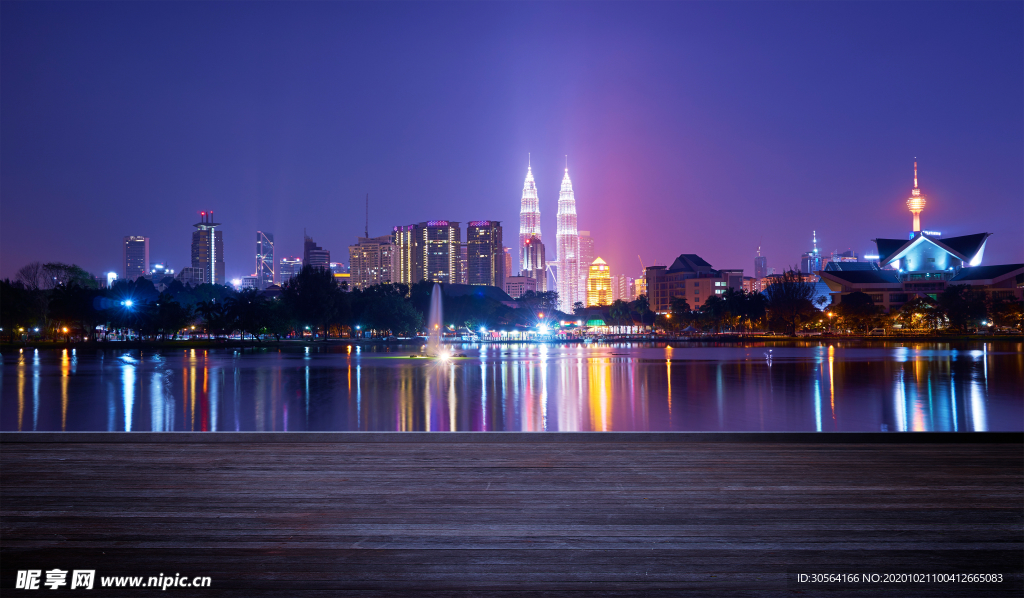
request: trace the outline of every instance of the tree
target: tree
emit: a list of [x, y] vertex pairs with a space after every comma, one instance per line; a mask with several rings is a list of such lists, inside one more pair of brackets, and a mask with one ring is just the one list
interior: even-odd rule
[[225, 307], [233, 328], [240, 330], [243, 338], [247, 332], [259, 341], [259, 335], [263, 333], [269, 322], [269, 309], [266, 298], [262, 296], [258, 290], [250, 288], [241, 291], [234, 296], [225, 301]]
[[840, 303], [833, 308], [833, 312], [853, 327], [867, 332], [882, 311], [881, 306], [875, 306], [873, 301], [869, 295], [858, 291], [841, 297]]
[[585, 309], [584, 303], [580, 301], [576, 301], [578, 302], [574, 302], [572, 306], [574, 315], [580, 315]]
[[766, 309], [770, 325], [780, 329], [790, 335], [794, 335], [799, 324], [803, 321], [814, 318], [818, 312], [812, 301], [814, 294], [814, 285], [804, 281], [801, 274], [791, 269], [787, 271], [766, 287], [763, 293], [765, 297]]
[[991, 299], [989, 306], [989, 316], [996, 326], [1015, 328], [1019, 331], [1024, 329], [1024, 301], [1012, 299], [1008, 300], [1004, 299]]
[[620, 299], [613, 302], [609, 310], [609, 315], [615, 325], [622, 326], [629, 316], [630, 314], [630, 309], [628, 303], [621, 299]]
[[970, 285], [949, 285], [938, 298], [938, 305], [947, 316], [950, 326], [962, 332], [970, 325], [978, 326], [987, 316], [984, 292], [974, 291]]
[[314, 330], [322, 330], [326, 341], [328, 331], [328, 325], [335, 318], [341, 292], [331, 272], [324, 268], [314, 268], [308, 264], [283, 287], [282, 297], [297, 320], [302, 324], [311, 325]]

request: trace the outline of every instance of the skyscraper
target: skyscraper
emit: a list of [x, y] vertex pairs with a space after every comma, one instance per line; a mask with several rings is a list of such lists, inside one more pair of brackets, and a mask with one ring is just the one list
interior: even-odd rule
[[379, 284], [392, 282], [392, 266], [391, 257], [394, 246], [392, 242], [393, 238], [390, 234], [374, 238], [361, 237], [357, 239], [357, 244], [349, 246], [351, 283], [353, 288], [360, 289]]
[[281, 258], [278, 270], [278, 279], [281, 285], [285, 284], [301, 271], [302, 267], [302, 259], [295, 257], [290, 257], [286, 258]]
[[538, 235], [532, 235], [525, 241], [524, 254], [524, 258], [521, 275], [527, 277], [532, 278], [536, 280], [535, 289], [539, 292], [543, 292], [547, 291], [547, 281], [545, 248]]
[[813, 231], [813, 249], [801, 255], [801, 273], [811, 275], [823, 268], [822, 258], [817, 247], [816, 236], [816, 231]]
[[275, 279], [274, 238], [272, 233], [257, 231], [256, 236], [256, 289], [263, 290], [275, 283]]
[[573, 304], [583, 300], [579, 285], [581, 280], [579, 267], [580, 249], [575, 201], [571, 180], [566, 167], [558, 201], [556, 238], [558, 249], [558, 264], [557, 289], [559, 296], [560, 310], [570, 315], [573, 310]]
[[412, 284], [425, 280], [443, 283], [458, 283], [460, 279], [461, 230], [458, 222], [435, 220], [394, 228], [394, 248], [392, 254], [392, 276], [395, 283]]
[[221, 224], [213, 222], [212, 211], [202, 211], [201, 216], [201, 222], [194, 225], [197, 230], [192, 233], [191, 254], [192, 268], [203, 268], [204, 283], [225, 284], [225, 271], [222, 232], [215, 228]]
[[504, 284], [506, 265], [506, 253], [502, 243], [502, 228], [499, 221], [473, 221], [468, 223], [466, 244], [467, 250], [467, 263], [468, 271], [466, 275], [467, 283], [471, 285], [489, 285], [504, 289]]
[[318, 268], [329, 270], [330, 266], [330, 252], [317, 245], [311, 237], [305, 235], [304, 240], [304, 247], [303, 264]]
[[758, 250], [758, 254], [755, 258], [754, 263], [754, 278], [759, 280], [766, 277], [768, 275], [767, 262], [767, 258], [761, 255], [761, 249], [759, 245]]
[[141, 276], [146, 276], [149, 271], [149, 238], [142, 236], [125, 236], [123, 240], [123, 260], [124, 266], [123, 270], [125, 279], [134, 281]]
[[590, 273], [590, 266], [593, 262], [595, 258], [595, 253], [594, 240], [589, 231], [579, 231], [580, 240], [579, 245], [580, 283], [580, 294], [582, 298], [588, 291], [588, 285], [587, 281]]
[[605, 261], [599, 257], [595, 258], [589, 267], [587, 295], [586, 306], [592, 306], [609, 305], [612, 301], [612, 285], [609, 267]]
[[525, 251], [526, 241], [532, 236], [536, 236], [539, 240], [541, 236], [539, 201], [535, 183], [531, 168], [528, 161], [528, 170], [524, 184], [521, 202], [520, 223], [518, 253], [518, 267], [520, 271], [525, 270]]

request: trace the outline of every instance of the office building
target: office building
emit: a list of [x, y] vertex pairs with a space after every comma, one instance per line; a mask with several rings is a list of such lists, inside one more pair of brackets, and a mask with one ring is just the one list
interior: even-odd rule
[[308, 236], [304, 236], [304, 243], [303, 264], [316, 268], [330, 270], [330, 251], [324, 249], [316, 244], [312, 238]]
[[187, 267], [181, 269], [175, 279], [181, 282], [181, 283], [192, 287], [196, 287], [206, 282], [207, 280], [205, 270], [201, 267]]
[[670, 267], [657, 265], [646, 268], [646, 288], [650, 309], [656, 313], [662, 314], [671, 312], [671, 300], [677, 297], [684, 297], [692, 309], [698, 309], [711, 295], [722, 295], [728, 287], [739, 291], [743, 286], [742, 270], [715, 270], [704, 260], [695, 254], [681, 254]]
[[468, 247], [466, 242], [460, 243], [459, 266], [459, 284], [468, 284]]
[[201, 268], [205, 277], [204, 282], [225, 285], [225, 270], [222, 231], [215, 229], [221, 224], [213, 222], [212, 211], [206, 212], [201, 213], [201, 222], [194, 225], [197, 230], [192, 233], [191, 254], [192, 269]]
[[594, 240], [591, 236], [589, 231], [579, 231], [579, 248], [580, 282], [581, 296], [586, 296], [588, 292], [588, 285], [587, 281], [589, 276], [590, 266], [596, 257], [594, 245]]
[[586, 306], [589, 307], [605, 305], [609, 305], [612, 301], [612, 284], [609, 266], [602, 258], [598, 257], [591, 262], [587, 279], [587, 295]]
[[504, 284], [506, 269], [506, 256], [510, 255], [502, 243], [502, 229], [500, 221], [472, 221], [468, 223], [466, 242], [467, 252], [467, 283], [471, 285], [486, 285], [504, 288]]
[[613, 302], [619, 300], [630, 302], [635, 300], [634, 282], [634, 278], [624, 275], [617, 275], [612, 277], [613, 287]]
[[286, 283], [299, 273], [303, 267], [303, 263], [301, 259], [296, 257], [280, 258], [278, 270], [278, 276], [279, 284], [283, 286]]
[[518, 250], [518, 268], [520, 272], [526, 269], [526, 260], [525, 253], [526, 241], [532, 237], [541, 238], [539, 202], [535, 181], [528, 160], [528, 172], [525, 179], [521, 202], [519, 239]]
[[536, 280], [536, 291], [541, 292], [547, 292], [547, 281], [545, 247], [541, 240], [539, 235], [532, 235], [524, 241], [523, 256], [523, 263], [521, 276], [526, 276]]
[[145, 277], [149, 271], [149, 238], [141, 236], [125, 236], [123, 240], [123, 267], [124, 279], [133, 281], [140, 277]]
[[435, 220], [404, 226], [394, 227], [394, 247], [392, 255], [392, 274], [395, 283], [412, 284], [425, 280], [443, 283], [457, 284], [460, 279], [461, 230], [460, 223], [444, 220]]
[[359, 237], [355, 245], [349, 246], [350, 266], [350, 279], [352, 287], [356, 289], [364, 289], [371, 286], [392, 282], [392, 252], [394, 247], [392, 234], [373, 238]]
[[817, 246], [816, 237], [816, 230], [813, 233], [813, 249], [801, 255], [801, 273], [806, 274], [812, 274], [822, 269], [823, 265], [823, 259]]
[[526, 292], [531, 291], [538, 292], [537, 279], [526, 276], [511, 276], [506, 279], [504, 283], [504, 289], [507, 294], [514, 299], [522, 297]]
[[513, 262], [510, 250], [511, 249], [505, 246], [503, 249], [505, 256], [504, 261], [504, 265], [505, 277], [510, 277], [512, 274], [512, 266]]
[[256, 265], [255, 276], [257, 280], [256, 289], [263, 290], [276, 283], [275, 270], [274, 238], [272, 233], [260, 231], [256, 232]]
[[761, 255], [761, 249], [759, 245], [756, 258], [755, 259], [754, 270], [754, 279], [760, 279], [764, 278], [768, 275], [767, 258]]
[[556, 238], [558, 255], [557, 278], [557, 289], [561, 311], [572, 315], [574, 303], [584, 301], [580, 287], [580, 239], [577, 228], [577, 218], [574, 194], [570, 177], [566, 167], [560, 190], [556, 220], [557, 224]]

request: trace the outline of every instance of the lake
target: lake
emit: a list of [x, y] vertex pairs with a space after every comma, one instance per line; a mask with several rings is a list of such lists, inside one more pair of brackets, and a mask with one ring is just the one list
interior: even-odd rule
[[807, 431], [1024, 431], [1024, 350], [1019, 342], [850, 342], [685, 344], [496, 344], [452, 346], [460, 356], [445, 362], [422, 358], [419, 346], [294, 345], [256, 349], [42, 350], [29, 348], [4, 351], [0, 390], [0, 431]]

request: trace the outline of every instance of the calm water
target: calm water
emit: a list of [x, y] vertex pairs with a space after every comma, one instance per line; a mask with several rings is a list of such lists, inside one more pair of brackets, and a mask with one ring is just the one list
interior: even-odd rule
[[769, 362], [764, 345], [677, 346], [651, 345], [493, 345], [456, 348], [467, 356], [444, 363], [409, 358], [418, 348], [299, 347], [283, 349], [141, 351], [19, 350], [4, 352], [0, 387], [0, 430], [53, 431], [451, 431], [947, 431], [1024, 430], [1024, 354], [1021, 343], [773, 345]]

